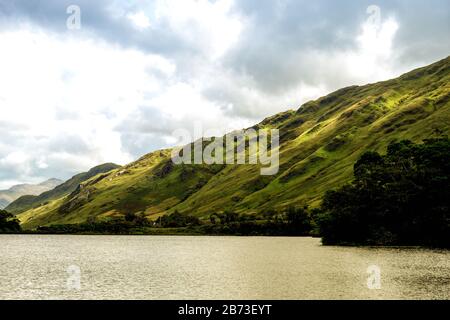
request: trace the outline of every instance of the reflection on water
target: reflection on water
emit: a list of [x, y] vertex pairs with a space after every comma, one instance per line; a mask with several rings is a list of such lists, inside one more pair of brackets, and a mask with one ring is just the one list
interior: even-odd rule
[[[305, 238], [235, 237], [123, 236], [58, 236], [36, 235], [0, 235], [0, 298], [5, 299], [439, 299], [450, 299], [450, 251], [407, 248], [370, 248], [322, 247], [319, 239]], [[377, 281], [376, 273], [367, 273], [370, 266], [379, 268], [381, 288], [377, 290], [367, 288]]]

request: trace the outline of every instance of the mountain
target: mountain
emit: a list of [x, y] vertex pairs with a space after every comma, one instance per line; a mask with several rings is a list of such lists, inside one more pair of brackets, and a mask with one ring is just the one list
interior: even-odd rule
[[18, 198], [7, 206], [5, 209], [11, 213], [16, 214], [47, 204], [49, 201], [54, 200], [69, 194], [75, 190], [79, 185], [81, 183], [97, 175], [98, 174], [107, 172], [120, 167], [118, 165], [111, 163], [107, 163], [95, 167], [86, 172], [78, 174], [65, 182], [60, 181], [58, 184], [48, 188], [43, 193], [39, 193], [36, 195], [27, 194]]
[[0, 210], [6, 207], [12, 202], [18, 198], [24, 195], [37, 195], [48, 190], [50, 190], [62, 183], [63, 181], [53, 178], [38, 184], [24, 184], [16, 185], [12, 187], [7, 190], [0, 190]]
[[38, 186], [41, 186], [49, 189], [50, 190], [56, 187], [62, 183], [63, 183], [63, 181], [59, 179], [53, 178], [51, 178], [39, 184]]
[[9, 201], [2, 198], [1, 200], [0, 198], [0, 209], [4, 209], [10, 202]]
[[320, 203], [325, 191], [339, 187], [351, 180], [354, 164], [361, 154], [368, 150], [384, 152], [389, 143], [407, 138], [417, 143], [425, 139], [450, 133], [450, 56], [434, 64], [414, 70], [395, 79], [361, 86], [353, 86], [341, 89], [326, 96], [306, 103], [297, 110], [291, 110], [269, 117], [252, 128], [259, 129], [276, 128], [280, 130], [280, 168], [275, 176], [260, 176], [260, 167], [256, 165], [175, 165], [170, 159], [171, 149], [155, 151], [126, 166], [92, 178], [84, 182], [69, 195], [56, 199], [41, 207], [29, 210], [18, 215], [24, 228], [33, 228], [42, 225], [85, 222], [90, 217], [105, 219], [130, 213], [142, 213], [153, 219], [176, 210], [181, 213], [189, 213], [206, 220], [211, 213], [227, 210], [248, 214], [262, 214], [267, 211], [306, 204], [315, 207]]

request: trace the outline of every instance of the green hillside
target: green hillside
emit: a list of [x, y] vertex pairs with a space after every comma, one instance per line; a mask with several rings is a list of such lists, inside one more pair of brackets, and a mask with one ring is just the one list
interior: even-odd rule
[[316, 207], [326, 191], [343, 185], [352, 178], [353, 165], [362, 153], [368, 150], [383, 152], [390, 142], [405, 139], [419, 142], [424, 139], [450, 133], [450, 57], [431, 65], [412, 71], [396, 79], [362, 86], [353, 86], [339, 90], [317, 100], [306, 103], [297, 110], [286, 111], [264, 120], [253, 128], [278, 128], [280, 132], [280, 170], [276, 176], [261, 176], [257, 165], [174, 165], [170, 158], [170, 150], [162, 150], [151, 153], [128, 165], [94, 177], [84, 182], [69, 195], [51, 201], [45, 205], [20, 213], [18, 217], [25, 228], [34, 228], [41, 225], [79, 223], [93, 217], [104, 219], [129, 213], [142, 213], [152, 219], [175, 210], [207, 219], [211, 213], [229, 209], [244, 214], [257, 214], [272, 209], [282, 209], [292, 205], [308, 204]]
[[65, 182], [60, 181], [56, 187], [46, 189], [49, 190], [38, 195], [25, 195], [18, 198], [7, 206], [6, 210], [11, 213], [16, 214], [44, 205], [51, 201], [66, 195], [74, 191], [78, 186], [81, 183], [100, 173], [104, 173], [120, 167], [118, 165], [111, 163], [107, 163], [95, 167], [86, 172], [78, 174]]

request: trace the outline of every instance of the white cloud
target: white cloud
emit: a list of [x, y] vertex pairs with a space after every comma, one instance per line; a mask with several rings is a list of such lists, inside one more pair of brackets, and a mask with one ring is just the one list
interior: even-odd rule
[[211, 58], [216, 59], [220, 57], [235, 44], [243, 27], [243, 17], [231, 12], [234, 5], [234, 0], [218, 0], [213, 2], [206, 0], [156, 0], [155, 15], [157, 21], [167, 21], [171, 29], [182, 37], [182, 39], [195, 47]]
[[[137, 131], [132, 126], [135, 119], [125, 122], [140, 106], [152, 105], [155, 113], [140, 122], [151, 123], [158, 112], [169, 123], [188, 128], [191, 121], [201, 121], [207, 126], [224, 126], [223, 119], [220, 106], [204, 98], [195, 83], [181, 82], [176, 79], [176, 64], [163, 56], [120, 47], [85, 35], [61, 35], [49, 32], [32, 25], [23, 24], [14, 30], [0, 32], [0, 51], [2, 55], [0, 62], [0, 97], [1, 121], [9, 124], [20, 139], [2, 142], [6, 153], [0, 154], [0, 180], [7, 178], [5, 169], [14, 167], [13, 176], [20, 180], [34, 180], [37, 175], [62, 173], [64, 178], [103, 162], [128, 163], [140, 155], [131, 152], [127, 145], [123, 145], [122, 133]], [[229, 120], [227, 128], [244, 123], [239, 120]], [[161, 136], [163, 142], [170, 141], [170, 135]], [[149, 140], [147, 152], [156, 146]]]
[[369, 21], [363, 24], [362, 31], [356, 40], [358, 45], [358, 50], [352, 55], [347, 55], [352, 61], [348, 65], [352, 74], [359, 78], [367, 77], [375, 80], [386, 79], [393, 76], [394, 67], [392, 61], [395, 61], [392, 48], [394, 43], [395, 36], [399, 28], [397, 21], [393, 18], [390, 18], [378, 25]]
[[400, 26], [394, 18], [390, 18], [385, 21], [381, 22], [379, 26], [367, 22], [362, 25], [359, 33], [354, 40], [355, 46], [350, 49], [338, 49], [333, 52], [314, 49], [305, 51], [300, 54], [300, 59], [304, 65], [310, 65], [315, 66], [316, 81], [322, 83], [328, 92], [349, 85], [358, 85], [380, 81], [395, 77], [408, 70], [408, 68], [398, 68], [395, 62], [397, 57], [395, 52], [392, 50], [396, 34]]
[[12, 166], [22, 166], [26, 163], [28, 159], [28, 155], [22, 151], [16, 151], [18, 152], [13, 152], [9, 154], [5, 157], [1, 159], [0, 158], [0, 163], [1, 165]]
[[[18, 31], [0, 32], [0, 51], [2, 55], [0, 62], [0, 85], [1, 89], [0, 96], [1, 120], [17, 127], [23, 137], [20, 145], [12, 145], [17, 152], [28, 155], [29, 168], [33, 162], [40, 169], [48, 166], [48, 162], [42, 159], [55, 156], [46, 147], [54, 138], [69, 134], [77, 137], [89, 147], [88, 153], [75, 154], [80, 164], [74, 168], [92, 166], [104, 161], [111, 161], [125, 163], [133, 159], [132, 155], [126, 153], [121, 145], [120, 134], [114, 131], [115, 125], [135, 108], [144, 102], [146, 96], [155, 94], [160, 90], [164, 77], [170, 76], [175, 71], [175, 66], [165, 58], [111, 45], [100, 41], [73, 37], [62, 37], [23, 25]], [[19, 153], [13, 153], [0, 160], [3, 164], [18, 157], [12, 156]], [[29, 174], [22, 162], [18, 167], [23, 168], [23, 175]], [[59, 159], [68, 159], [60, 154]], [[42, 149], [36, 148], [37, 143]]]
[[139, 11], [135, 13], [129, 13], [126, 15], [138, 29], [145, 29], [151, 26], [150, 21], [149, 19], [144, 12], [145, 11]]

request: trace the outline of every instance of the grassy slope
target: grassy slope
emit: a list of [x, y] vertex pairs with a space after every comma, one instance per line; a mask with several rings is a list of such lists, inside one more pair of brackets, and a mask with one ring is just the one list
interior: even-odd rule
[[242, 165], [216, 166], [196, 165], [173, 166], [170, 161], [170, 150], [156, 151], [123, 168], [115, 170], [103, 176], [94, 177], [69, 196], [57, 200], [45, 206], [30, 210], [18, 215], [26, 228], [33, 228], [39, 225], [55, 223], [75, 223], [84, 221], [90, 216], [106, 217], [131, 212], [142, 212], [153, 217], [176, 210], [195, 214], [205, 218], [212, 212], [229, 208], [244, 213], [256, 213], [269, 208], [282, 208], [292, 204], [304, 204], [317, 205], [326, 190], [340, 186], [351, 178], [353, 162], [366, 150], [384, 151], [388, 143], [394, 140], [407, 139], [418, 141], [434, 136], [437, 128], [444, 133], [449, 134], [450, 114], [449, 99], [450, 91], [450, 57], [430, 66], [415, 70], [396, 79], [368, 85], [345, 88], [303, 106], [297, 111], [288, 111], [268, 118], [254, 128], [279, 128], [281, 137], [280, 158], [280, 170], [277, 176], [269, 177], [260, 176], [258, 166]]

